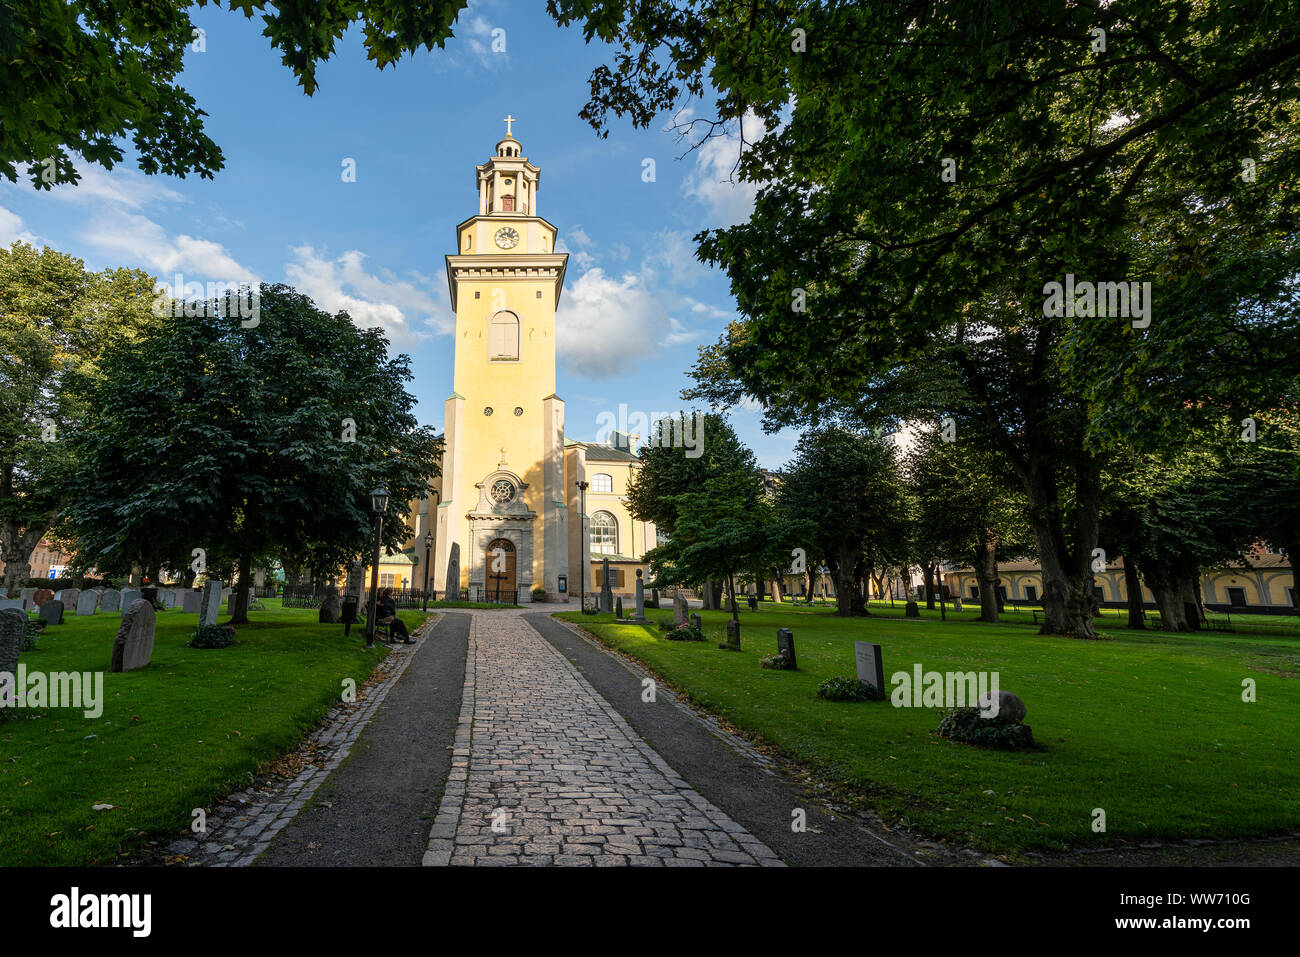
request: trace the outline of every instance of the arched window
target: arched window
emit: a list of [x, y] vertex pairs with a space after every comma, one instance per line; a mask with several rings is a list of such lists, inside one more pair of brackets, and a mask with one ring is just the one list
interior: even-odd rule
[[598, 511], [591, 516], [590, 523], [591, 552], [597, 554], [617, 554], [618, 548], [618, 535], [617, 522], [613, 515], [605, 511]]
[[591, 492], [598, 492], [609, 493], [613, 491], [613, 481], [610, 475], [603, 473], [597, 473], [591, 476]]
[[513, 312], [503, 311], [494, 314], [489, 321], [489, 360], [519, 360], [519, 319]]

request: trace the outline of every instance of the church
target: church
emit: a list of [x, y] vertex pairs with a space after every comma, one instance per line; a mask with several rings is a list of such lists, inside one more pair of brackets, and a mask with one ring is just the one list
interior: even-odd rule
[[648, 570], [641, 557], [658, 541], [653, 524], [634, 520], [622, 500], [636, 467], [635, 436], [615, 435], [609, 445], [567, 439], [564, 401], [556, 392], [556, 312], [563, 289], [569, 254], [557, 251], [557, 228], [539, 214], [540, 168], [529, 161], [512, 133], [513, 117], [506, 117], [507, 131], [486, 163], [476, 166], [477, 211], [456, 227], [455, 251], [445, 256], [450, 300], [455, 313], [453, 391], [446, 401], [442, 471], [429, 498], [411, 504], [412, 535], [400, 555], [386, 556], [380, 567], [382, 583], [416, 589], [424, 587], [425, 534], [433, 537], [430, 585], [441, 596], [454, 589], [470, 601], [577, 601], [584, 586], [588, 595], [601, 588], [603, 561], [609, 560], [612, 590], [625, 596], [634, 593], [636, 568]]

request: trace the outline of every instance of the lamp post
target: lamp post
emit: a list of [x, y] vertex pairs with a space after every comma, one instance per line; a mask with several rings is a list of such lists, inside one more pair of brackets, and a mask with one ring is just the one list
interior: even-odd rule
[[588, 562], [586, 555], [586, 540], [585, 491], [589, 488], [589, 483], [585, 481], [576, 481], [576, 485], [580, 492], [580, 614], [586, 614], [585, 601], [585, 573]]
[[433, 536], [431, 532], [426, 532], [424, 539], [426, 550], [424, 590], [423, 611], [427, 613], [429, 584], [430, 562], [430, 556], [434, 541]]
[[388, 503], [388, 491], [381, 485], [371, 492], [372, 512], [374, 516], [375, 533], [370, 595], [369, 597], [365, 648], [373, 648], [377, 603], [377, 594], [383, 517]]

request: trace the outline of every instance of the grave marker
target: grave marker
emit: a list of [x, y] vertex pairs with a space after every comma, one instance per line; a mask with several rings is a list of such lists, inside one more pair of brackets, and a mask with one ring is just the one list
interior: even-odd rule
[[113, 646], [110, 671], [114, 673], [135, 670], [149, 664], [153, 648], [156, 623], [155, 609], [150, 601], [142, 598], [136, 600], [123, 615]]
[[885, 689], [882, 658], [880, 645], [867, 642], [854, 642], [857, 676], [859, 680], [871, 686], [875, 690], [876, 700], [883, 700], [885, 696]]

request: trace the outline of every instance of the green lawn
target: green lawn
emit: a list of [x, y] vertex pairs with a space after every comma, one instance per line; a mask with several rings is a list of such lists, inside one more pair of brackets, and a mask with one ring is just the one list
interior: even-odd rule
[[[250, 613], [251, 624], [239, 627], [238, 644], [227, 649], [195, 650], [184, 645], [198, 617], [175, 610], [159, 613], [152, 662], [145, 670], [108, 675], [113, 639], [121, 618], [113, 612], [81, 617], [66, 612], [64, 625], [47, 627], [38, 648], [19, 657], [29, 671], [104, 671], [104, 713], [94, 720], [73, 709], [17, 710], [0, 722], [0, 865], [107, 863], [151, 835], [173, 833], [188, 826], [193, 808], [207, 807], [224, 794], [248, 784], [259, 765], [291, 749], [339, 698], [346, 677], [361, 685], [388, 650], [382, 644], [367, 652], [358, 626], [346, 640], [341, 625], [318, 625], [316, 609], [285, 609], [268, 598], [266, 611]], [[411, 630], [425, 617], [419, 611], [403, 611], [401, 616]], [[93, 804], [115, 804], [114, 810], [92, 811]]]
[[[1036, 634], [1029, 611], [1011, 614], [1009, 624], [975, 624], [971, 607], [941, 624], [937, 610], [918, 621], [902, 620], [903, 604], [874, 603], [872, 619], [839, 620], [830, 608], [761, 604], [758, 613], [742, 608], [742, 652], [720, 651], [716, 640], [700, 643], [669, 642], [654, 628], [612, 623], [612, 616], [560, 615], [589, 629], [608, 645], [634, 656], [701, 705], [851, 790], [890, 820], [982, 848], [1002, 852], [1158, 838], [1259, 836], [1295, 828], [1300, 822], [1300, 638], [1294, 618], [1276, 620], [1292, 634], [1247, 635], [1128, 632], [1114, 611], [1098, 623], [1111, 641], [1086, 642]], [[815, 697], [818, 684], [835, 674], [854, 674], [854, 640], [880, 643], [887, 685], [894, 671], [998, 671], [1001, 688], [1022, 696], [1040, 750], [1022, 753], [985, 751], [937, 737], [938, 711], [879, 703], [830, 703]], [[775, 631], [782, 626], [794, 630], [799, 672], [760, 670], [758, 658], [776, 651]], [[725, 613], [702, 612], [706, 634], [721, 634]], [[1092, 832], [1093, 809], [1105, 809], [1107, 833]], [[1257, 682], [1257, 702], [1242, 702], [1244, 678]], [[670, 621], [670, 609], [646, 612], [652, 622]]]

